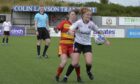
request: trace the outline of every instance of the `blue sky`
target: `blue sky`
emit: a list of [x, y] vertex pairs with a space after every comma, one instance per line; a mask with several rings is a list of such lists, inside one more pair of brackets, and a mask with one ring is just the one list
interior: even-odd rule
[[[112, 3], [116, 3], [119, 4], [126, 6], [140, 6], [140, 0], [108, 0]], [[63, 0], [65, 1], [69, 1], [78, 2], [82, 2], [93, 1], [100, 2], [100, 0]]]

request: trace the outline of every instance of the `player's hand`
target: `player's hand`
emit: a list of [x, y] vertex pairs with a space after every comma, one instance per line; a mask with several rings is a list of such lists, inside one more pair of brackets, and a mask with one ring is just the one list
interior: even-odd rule
[[105, 44], [108, 46], [111, 44], [110, 41], [106, 40]]
[[39, 34], [37, 30], [36, 33], [37, 37]]
[[49, 29], [46, 30], [50, 33], [51, 30]]
[[70, 30], [68, 32], [69, 34], [74, 36], [74, 31]]
[[54, 29], [55, 33], [58, 33], [58, 30], [55, 26]]

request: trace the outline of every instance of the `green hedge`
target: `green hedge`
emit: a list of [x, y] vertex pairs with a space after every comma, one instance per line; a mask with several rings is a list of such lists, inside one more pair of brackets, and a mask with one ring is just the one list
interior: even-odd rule
[[[45, 0], [47, 1], [43, 0], [45, 1], [44, 4], [46, 5], [50, 4], [48, 5], [63, 6], [70, 6], [85, 7], [97, 7], [97, 13], [94, 15], [103, 16], [132, 16], [137, 17], [135, 16], [140, 16], [140, 7], [134, 7], [130, 6], [126, 7], [120, 5], [114, 4], [110, 3], [112, 4], [102, 4], [94, 2], [88, 2], [83, 4], [79, 3], [81, 4], [73, 3], [60, 2], [54, 1], [53, 2], [50, 0]], [[39, 0], [34, 0], [34, 4], [32, 0], [25, 0], [27, 1], [23, 0], [17, 0], [17, 1], [15, 0], [16, 4], [25, 5], [38, 5], [39, 1], [38, 3]], [[12, 8], [7, 6], [3, 6], [1, 7], [0, 8], [0, 12], [3, 13], [7, 13], [5, 12], [9, 13], [10, 12], [10, 8]], [[13, 4], [10, 5], [13, 6]], [[31, 2], [33, 3], [30, 3]]]

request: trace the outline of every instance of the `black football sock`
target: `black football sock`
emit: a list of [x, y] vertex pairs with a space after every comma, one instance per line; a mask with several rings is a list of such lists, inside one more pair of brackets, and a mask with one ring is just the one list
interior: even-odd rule
[[70, 64], [67, 70], [66, 74], [67, 78], [71, 73], [73, 71], [74, 67], [72, 64]]
[[6, 38], [6, 42], [7, 44], [9, 39], [7, 38]]
[[86, 69], [87, 73], [91, 72], [92, 65], [90, 64], [86, 64]]
[[37, 54], [40, 55], [40, 45], [37, 45]]
[[45, 56], [48, 48], [48, 45], [45, 45], [43, 53], [43, 56]]
[[4, 43], [5, 42], [5, 38], [3, 38], [2, 43]]

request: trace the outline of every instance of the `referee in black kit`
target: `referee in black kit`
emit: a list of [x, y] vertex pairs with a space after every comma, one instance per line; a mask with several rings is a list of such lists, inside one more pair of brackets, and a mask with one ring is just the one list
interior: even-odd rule
[[37, 38], [37, 57], [40, 58], [41, 58], [40, 52], [41, 50], [41, 40], [44, 40], [45, 41], [45, 45], [44, 50], [42, 55], [44, 58], [48, 58], [48, 57], [47, 53], [46, 53], [50, 43], [50, 39], [49, 28], [48, 20], [48, 16], [45, 12], [44, 14], [45, 10], [44, 12], [44, 7], [41, 6], [39, 10], [39, 13], [36, 14], [34, 18], [35, 20], [35, 27]]

